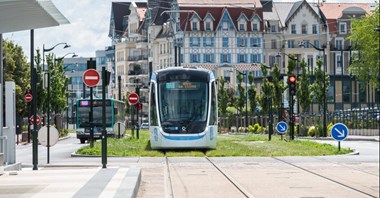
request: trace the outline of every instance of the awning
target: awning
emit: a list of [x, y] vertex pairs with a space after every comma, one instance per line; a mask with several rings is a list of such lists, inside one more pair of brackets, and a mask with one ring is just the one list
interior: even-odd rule
[[54, 26], [58, 26], [64, 24], [68, 24], [69, 22], [55, 6], [50, 0], [0, 0], [0, 34], [5, 33], [26, 30], [35, 29]]

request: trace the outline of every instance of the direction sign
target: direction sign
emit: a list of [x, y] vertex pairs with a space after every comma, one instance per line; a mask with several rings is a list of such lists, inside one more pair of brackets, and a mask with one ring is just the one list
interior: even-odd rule
[[331, 129], [331, 134], [334, 139], [338, 141], [342, 141], [346, 139], [349, 133], [348, 129], [346, 125], [342, 123], [337, 123], [333, 125]]
[[282, 134], [286, 132], [288, 128], [288, 126], [286, 122], [282, 121], [278, 122], [276, 126], [276, 131], [277, 129], [278, 133]]
[[138, 94], [134, 93], [131, 93], [128, 97], [128, 101], [130, 105], [134, 105], [138, 103], [139, 102], [139, 98]]
[[[40, 125], [41, 121], [41, 119], [39, 115], [37, 115], [36, 118], [36, 124], [39, 125]], [[31, 125], [32, 124], [33, 126], [34, 122], [35, 122], [33, 116], [34, 118], [33, 114], [29, 119]]]
[[25, 96], [25, 101], [27, 102], [31, 102], [33, 98], [31, 94], [29, 93], [28, 92]]
[[87, 86], [92, 87], [96, 86], [99, 83], [100, 79], [100, 75], [98, 71], [94, 69], [87, 69], [83, 74], [83, 81]]

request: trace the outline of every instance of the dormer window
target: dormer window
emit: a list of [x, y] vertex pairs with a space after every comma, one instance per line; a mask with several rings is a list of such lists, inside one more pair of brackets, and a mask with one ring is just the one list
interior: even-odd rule
[[260, 31], [260, 22], [261, 20], [259, 16], [258, 15], [254, 15], [251, 19], [251, 27], [252, 31]]
[[192, 24], [192, 30], [199, 30], [198, 26], [198, 22], [197, 21], [193, 21]]
[[339, 25], [339, 33], [342, 34], [347, 34], [347, 24], [343, 22], [340, 22]]
[[239, 31], [245, 31], [246, 30], [245, 25], [244, 23], [239, 23]]
[[210, 21], [206, 21], [205, 24], [205, 30], [207, 31], [211, 31], [211, 22]]

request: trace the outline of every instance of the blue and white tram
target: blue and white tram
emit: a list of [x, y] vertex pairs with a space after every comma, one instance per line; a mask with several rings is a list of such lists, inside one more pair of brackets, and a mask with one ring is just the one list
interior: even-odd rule
[[152, 149], [165, 149], [188, 148], [211, 149], [216, 147], [216, 141], [218, 130], [218, 119], [216, 84], [214, 75], [211, 71], [204, 69], [192, 67], [170, 67], [170, 68], [159, 70], [153, 73], [151, 78], [150, 93], [149, 116], [150, 144]]

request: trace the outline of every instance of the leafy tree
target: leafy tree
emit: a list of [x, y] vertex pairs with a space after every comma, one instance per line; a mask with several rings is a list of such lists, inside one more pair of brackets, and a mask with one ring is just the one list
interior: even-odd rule
[[322, 69], [322, 60], [320, 59], [318, 60], [317, 61], [317, 69], [316, 67], [314, 73], [315, 77], [315, 81], [312, 85], [311, 87], [312, 91], [312, 95], [319, 105], [321, 106], [324, 104], [324, 100], [328, 90], [329, 84], [329, 77], [327, 74], [326, 76], [324, 72]]
[[245, 91], [242, 85], [241, 84], [243, 81], [243, 74], [239, 72], [239, 74], [237, 76], [238, 84], [238, 88], [239, 96], [237, 100], [237, 105], [236, 105], [238, 110], [240, 113], [241, 114], [245, 105], [246, 100], [246, 96]]
[[379, 26], [380, 22], [379, 5], [372, 11], [372, 13], [360, 19], [352, 19], [352, 29], [350, 34], [347, 39], [351, 40], [354, 45], [351, 50], [358, 50], [359, 54], [353, 52], [352, 62], [350, 65], [350, 72], [357, 77], [360, 81], [365, 82], [369, 82], [373, 85], [380, 89], [380, 72], [380, 61], [379, 57], [380, 51], [380, 42], [379, 44], [380, 37]]
[[30, 87], [29, 82], [30, 84], [30, 72], [29, 65], [23, 51], [21, 46], [19, 46], [12, 41], [4, 40], [3, 44], [4, 62], [4, 81], [15, 81], [16, 107], [16, 112], [17, 116], [24, 117], [28, 115], [28, 111], [27, 104], [25, 100], [25, 95]]
[[257, 104], [256, 89], [254, 83], [254, 78], [251, 72], [248, 77], [249, 82], [250, 86], [249, 90], [248, 91], [248, 96], [250, 107], [251, 113], [254, 114], [257, 106]]
[[276, 109], [277, 108], [281, 107], [282, 100], [282, 96], [285, 90], [285, 86], [283, 81], [281, 77], [281, 72], [279, 67], [276, 63], [274, 67], [271, 71], [270, 74], [272, 77], [272, 81], [274, 88], [274, 92], [273, 105]]
[[62, 60], [52, 63], [52, 55], [48, 57], [47, 61], [51, 63], [49, 64], [50, 78], [50, 103], [52, 106], [55, 113], [56, 114], [58, 114], [62, 112], [67, 109], [67, 105], [68, 91], [67, 93], [68, 80], [67, 76], [65, 74]]
[[36, 104], [37, 112], [44, 113], [48, 112], [47, 111], [47, 105], [45, 104], [47, 97], [47, 91], [44, 87], [43, 80], [44, 82], [44, 73], [42, 65], [40, 50], [38, 48], [36, 51], [35, 61], [37, 74], [36, 84], [37, 94], [38, 99]]
[[227, 112], [228, 102], [228, 97], [226, 89], [225, 86], [226, 79], [225, 81], [224, 77], [220, 77], [222, 78], [219, 78], [219, 85], [218, 96], [219, 102], [218, 100], [219, 109], [218, 107], [220, 115], [222, 116], [226, 116]]
[[269, 82], [268, 77], [267, 79], [268, 72], [267, 68], [269, 67], [261, 63], [261, 68], [263, 76], [263, 82], [261, 86], [261, 93], [260, 102], [262, 109], [263, 112], [266, 113], [270, 113], [269, 109], [271, 102], [273, 105], [272, 101], [274, 96], [273, 93], [274, 87], [273, 83]]
[[299, 78], [298, 76], [297, 85], [297, 95], [298, 101], [301, 107], [303, 112], [306, 112], [311, 103], [312, 99], [311, 97], [310, 80], [310, 75], [307, 69], [307, 64], [305, 61], [305, 59], [302, 59], [300, 66], [302, 70], [302, 74]]

